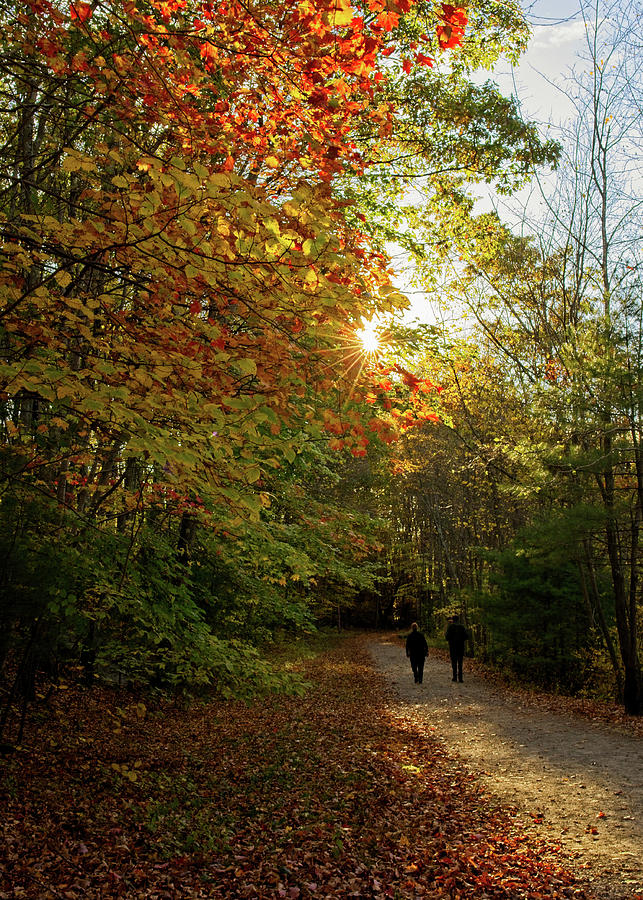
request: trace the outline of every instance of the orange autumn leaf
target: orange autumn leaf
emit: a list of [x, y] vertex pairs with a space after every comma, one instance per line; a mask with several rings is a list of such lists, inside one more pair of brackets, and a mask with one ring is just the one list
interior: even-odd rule
[[72, 21], [77, 21], [83, 24], [91, 18], [92, 14], [92, 8], [90, 4], [86, 2], [81, 2], [81, 0], [73, 0], [70, 4], [70, 15]]
[[377, 25], [381, 26], [385, 31], [389, 32], [399, 24], [399, 16], [396, 12], [387, 11], [380, 13], [377, 19]]

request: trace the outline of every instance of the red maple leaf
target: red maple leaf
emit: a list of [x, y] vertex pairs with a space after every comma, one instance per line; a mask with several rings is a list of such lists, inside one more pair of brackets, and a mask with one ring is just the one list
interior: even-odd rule
[[383, 28], [387, 32], [392, 30], [399, 22], [399, 16], [397, 13], [388, 11], [380, 13], [377, 19], [377, 24]]
[[92, 16], [92, 8], [90, 4], [85, 2], [80, 2], [80, 0], [73, 0], [70, 4], [70, 13], [72, 21], [77, 21], [81, 24], [83, 24]]
[[420, 52], [415, 55], [415, 60], [418, 64], [427, 66], [428, 67], [433, 67], [434, 63], [433, 58], [427, 56]]
[[468, 19], [464, 8], [454, 6], [450, 4], [442, 4], [441, 11], [441, 23], [437, 26], [436, 31], [440, 48], [444, 50], [461, 44], [465, 29]]

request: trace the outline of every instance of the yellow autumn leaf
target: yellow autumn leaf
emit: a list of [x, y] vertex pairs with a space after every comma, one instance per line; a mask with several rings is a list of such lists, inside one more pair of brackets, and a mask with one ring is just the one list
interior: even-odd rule
[[344, 27], [350, 25], [353, 18], [353, 13], [351, 9], [344, 9], [340, 10], [335, 10], [333, 17], [333, 24], [338, 27]]
[[73, 172], [77, 171], [81, 169], [81, 161], [77, 157], [73, 156], [68, 156], [63, 159], [61, 164], [64, 171]]
[[62, 288], [66, 288], [71, 282], [72, 278], [69, 272], [63, 270], [59, 270], [54, 276], [57, 282]]
[[332, 24], [337, 27], [345, 27], [351, 24], [354, 15], [350, 0], [338, 0], [333, 4], [334, 8], [329, 11], [329, 18]]

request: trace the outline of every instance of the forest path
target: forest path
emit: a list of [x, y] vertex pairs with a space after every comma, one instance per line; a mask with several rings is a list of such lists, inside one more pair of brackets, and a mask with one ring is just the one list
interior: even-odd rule
[[390, 635], [368, 645], [375, 664], [391, 685], [391, 704], [394, 711], [427, 727], [480, 778], [481, 783], [504, 804], [515, 808], [518, 821], [537, 838], [559, 846], [570, 856], [569, 866], [602, 898], [629, 900], [643, 894], [643, 740], [566, 713], [548, 712], [524, 699], [503, 692], [499, 686], [467, 671], [466, 658], [463, 683], [452, 683], [449, 661], [430, 655], [426, 662], [423, 684], [415, 684], [401, 639]]

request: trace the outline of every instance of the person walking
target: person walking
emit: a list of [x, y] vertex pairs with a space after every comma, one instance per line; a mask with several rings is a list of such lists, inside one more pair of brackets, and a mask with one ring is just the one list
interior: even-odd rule
[[418, 629], [417, 623], [413, 623], [411, 627], [412, 629], [406, 639], [406, 655], [410, 660], [411, 665], [414, 676], [415, 683], [422, 683], [423, 679], [423, 672], [425, 660], [428, 654], [428, 646], [425, 637]]
[[458, 614], [456, 614], [451, 617], [451, 620], [446, 630], [445, 637], [449, 645], [449, 648], [453, 674], [452, 681], [463, 682], [463, 674], [462, 674], [465, 643], [469, 638], [467, 631], [464, 625], [460, 623]]

